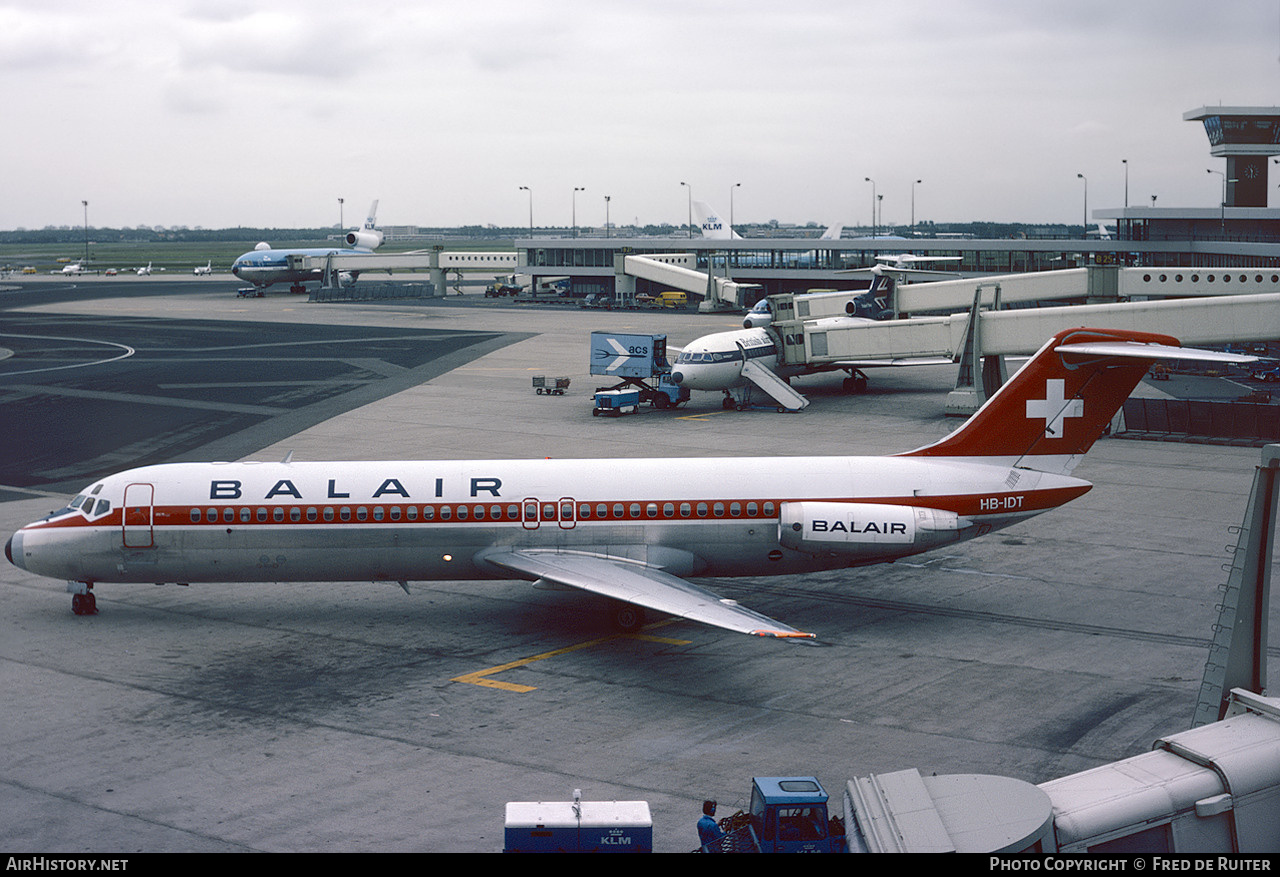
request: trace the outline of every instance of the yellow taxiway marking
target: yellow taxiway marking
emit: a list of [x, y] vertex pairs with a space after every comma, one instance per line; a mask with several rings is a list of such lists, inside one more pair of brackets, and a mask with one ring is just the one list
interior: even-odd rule
[[[581, 643], [456, 677], [449, 681], [461, 682], [518, 693], [526, 693], [536, 690], [536, 687], [500, 681], [488, 678], [499, 673], [550, 658], [588, 648], [619, 638], [629, 638], [669, 645], [687, 645], [690, 641], [654, 636], [643, 633], [635, 634], [618, 634]], [[644, 631], [680, 620], [675, 618], [645, 626]]]
[[725, 413], [725, 411], [710, 411], [697, 414], [680, 416], [674, 419], [697, 421], [703, 421], [709, 417]]

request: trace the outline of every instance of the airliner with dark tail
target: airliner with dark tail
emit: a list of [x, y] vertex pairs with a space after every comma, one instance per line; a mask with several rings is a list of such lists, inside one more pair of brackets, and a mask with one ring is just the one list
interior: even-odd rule
[[[260, 288], [283, 282], [290, 283], [292, 292], [302, 292], [304, 282], [321, 279], [321, 269], [300, 269], [291, 265], [290, 256], [368, 255], [383, 243], [384, 235], [376, 226], [377, 199], [375, 200], [362, 227], [347, 232], [344, 238], [346, 248], [336, 247], [273, 249], [265, 242], [258, 243], [255, 249], [236, 258], [230, 271], [238, 278]], [[340, 281], [345, 285], [357, 279], [359, 272], [353, 271], [342, 274]]]

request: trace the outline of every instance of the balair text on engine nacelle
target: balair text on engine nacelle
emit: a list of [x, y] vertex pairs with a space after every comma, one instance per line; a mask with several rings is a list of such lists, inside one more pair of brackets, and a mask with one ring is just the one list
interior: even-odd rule
[[950, 511], [924, 507], [869, 503], [815, 502], [783, 502], [780, 510], [779, 541], [784, 547], [802, 552], [856, 556], [872, 556], [888, 554], [910, 554], [960, 540], [970, 521]]
[[344, 239], [347, 245], [353, 247], [372, 250], [380, 246], [384, 238], [383, 233], [376, 230], [354, 230], [347, 233]]

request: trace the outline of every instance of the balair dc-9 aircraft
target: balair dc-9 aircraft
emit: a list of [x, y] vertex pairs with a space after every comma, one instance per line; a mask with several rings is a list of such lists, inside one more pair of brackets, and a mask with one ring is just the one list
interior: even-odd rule
[[685, 577], [789, 575], [890, 561], [989, 533], [1067, 503], [1092, 487], [1070, 474], [1154, 361], [1165, 358], [1244, 362], [1251, 358], [1182, 348], [1174, 338], [1135, 332], [1077, 329], [1058, 333], [964, 425], [934, 444], [890, 457], [817, 457], [374, 462], [176, 463], [133, 469], [91, 484], [64, 508], [18, 530], [4, 547], [10, 562], [31, 573], [68, 580], [76, 613], [96, 612], [93, 588], [103, 583], [324, 582], [390, 581], [435, 580], [522, 579], [594, 592], [619, 601], [618, 624], [637, 627], [646, 608], [743, 633], [775, 637], [811, 636], [689, 583]]

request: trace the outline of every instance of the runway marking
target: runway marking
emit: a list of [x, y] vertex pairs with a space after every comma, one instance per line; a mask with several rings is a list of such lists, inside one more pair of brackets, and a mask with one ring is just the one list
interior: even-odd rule
[[6, 388], [14, 392], [24, 392], [33, 395], [46, 395], [124, 403], [134, 405], [140, 404], [184, 408], [271, 417], [289, 413], [290, 409], [273, 406], [212, 402], [117, 392], [97, 391], [50, 386], [15, 384]]
[[6, 377], [93, 366], [108, 363], [135, 355], [136, 350], [128, 345], [102, 340], [56, 336], [29, 335], [10, 333], [0, 333], [0, 337], [23, 338], [33, 338], [43, 340], [69, 341], [81, 344], [91, 344], [104, 345], [121, 349], [125, 352], [110, 357], [86, 362], [9, 372], [4, 373]]
[[703, 421], [709, 417], [725, 413], [725, 411], [711, 411], [697, 414], [680, 416], [674, 419], [682, 420]]
[[[488, 678], [499, 673], [512, 669], [529, 665], [535, 662], [588, 648], [617, 639], [628, 638], [668, 645], [687, 645], [691, 641], [672, 639], [639, 633], [637, 634], [617, 634], [554, 650], [453, 678], [451, 682], [460, 682], [518, 693], [526, 693], [537, 690], [536, 687], [499, 681]], [[645, 626], [642, 630], [648, 630], [676, 622], [681, 619], [673, 618]]]

